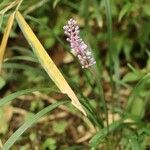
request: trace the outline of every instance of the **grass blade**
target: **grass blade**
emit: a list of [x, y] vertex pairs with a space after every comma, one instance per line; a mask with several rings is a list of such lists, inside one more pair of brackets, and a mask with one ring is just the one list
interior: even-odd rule
[[102, 17], [100, 13], [99, 12], [99, 2], [97, 0], [93, 0], [93, 4], [95, 9], [94, 8], [95, 13], [95, 17], [97, 21], [98, 26], [101, 28], [103, 25]]
[[41, 7], [46, 4], [49, 0], [41, 0], [43, 1], [39, 1], [35, 4], [31, 6], [26, 10], [25, 10], [23, 14], [26, 15], [34, 11], [40, 7]]
[[41, 68], [39, 68], [27, 65], [23, 64], [16, 63], [6, 62], [3, 64], [3, 68], [8, 69], [18, 69], [32, 71], [37, 74], [40, 75], [45, 76], [43, 77], [47, 77], [47, 74], [44, 72], [43, 72]]
[[131, 148], [133, 150], [140, 150], [141, 149], [140, 146], [139, 141], [134, 137], [133, 137], [129, 139], [129, 144], [130, 142]]
[[39, 61], [43, 67], [50, 77], [54, 82], [60, 90], [63, 93], [67, 94], [70, 99], [72, 100], [72, 104], [81, 111], [82, 111], [85, 116], [86, 114], [86, 113], [82, 107], [82, 106], [79, 101], [75, 94], [72, 90], [70, 86], [69, 86], [67, 82], [64, 78], [60, 71], [59, 71], [57, 67], [49, 56], [44, 48], [33, 32], [29, 25], [28, 25], [23, 17], [20, 13], [21, 12], [16, 12], [16, 18], [19, 25], [24, 35], [28, 42], [31, 46], [33, 50], [37, 57], [38, 57]]
[[0, 73], [1, 71], [3, 58], [5, 51], [8, 39], [10, 32], [11, 31], [14, 19], [14, 14], [15, 13], [11, 14], [8, 20], [7, 25], [5, 29], [4, 33], [0, 47]]
[[131, 107], [133, 107], [133, 102], [135, 99], [135, 98], [139, 93], [141, 89], [141, 87], [145, 86], [144, 85], [149, 83], [148, 80], [150, 80], [150, 73], [147, 74], [143, 77], [142, 78], [137, 84], [133, 90], [129, 98], [127, 106], [127, 111], [128, 113], [130, 109], [131, 111]]
[[18, 46], [13, 46], [8, 48], [10, 48], [10, 50], [11, 50], [19, 52], [19, 54], [25, 55], [25, 54], [30, 56], [31, 57], [35, 57], [34, 53], [31, 51], [29, 51], [31, 50], [24, 47]]
[[[19, 1], [19, 0], [16, 0], [12, 2], [9, 4], [9, 2], [8, 2], [6, 0], [1, 3], [0, 8], [1, 9], [1, 7], [4, 7], [5, 8], [0, 11], [0, 14], [4, 15], [8, 11], [13, 8], [15, 5], [17, 5]], [[9, 5], [8, 4], [9, 4]], [[6, 6], [5, 6], [6, 5]], [[7, 5], [8, 5], [8, 6]]]
[[4, 15], [0, 14], [0, 29], [1, 31], [2, 22], [3, 24], [3, 19]]
[[11, 61], [21, 60], [22, 61], [28, 61], [32, 62], [39, 63], [37, 59], [29, 56], [15, 56], [11, 58], [8, 58], [4, 59], [4, 62]]
[[9, 150], [10, 148], [17, 140], [25, 131], [35, 123], [42, 117], [48, 113], [49, 112], [61, 105], [67, 103], [67, 101], [62, 101], [55, 103], [51, 105], [50, 105], [43, 109], [39, 112], [31, 117], [26, 121], [24, 123], [20, 128], [15, 131], [12, 135], [6, 142], [3, 146], [2, 150]]
[[108, 128], [106, 127], [101, 130], [93, 136], [93, 137], [90, 141], [90, 146], [96, 148], [102, 141], [103, 143], [103, 141], [109, 133], [113, 132], [115, 130], [121, 125], [122, 121], [115, 121], [117, 122], [113, 122], [113, 123], [109, 125], [109, 131], [108, 133]]
[[113, 73], [115, 64], [113, 63], [117, 61], [116, 60], [114, 61], [114, 52], [112, 50], [112, 22], [111, 9], [111, 5], [110, 0], [104, 0], [106, 11], [107, 26], [108, 30], [108, 46], [109, 52], [108, 50], [109, 59], [109, 63], [110, 69], [109, 73], [110, 75], [110, 79], [112, 90], [113, 91], [112, 94], [112, 99], [114, 98], [114, 94], [113, 94], [115, 90], [115, 86], [113, 78]]
[[0, 100], [0, 107], [15, 99], [20, 96], [29, 94], [30, 93], [38, 91], [48, 91], [51, 89], [49, 88], [35, 88], [33, 89], [27, 89], [18, 91], [11, 94], [1, 99]]
[[[107, 22], [108, 34], [108, 38], [109, 46], [108, 44], [109, 48], [108, 46], [109, 50], [109, 58], [110, 60], [109, 59], [110, 63], [110, 69], [114, 68], [113, 67], [113, 55], [111, 55], [115, 52], [112, 51], [112, 20], [111, 11], [111, 7], [110, 0], [104, 0], [106, 9], [106, 16]], [[113, 71], [112, 69], [111, 71]], [[112, 78], [111, 80], [113, 80]]]

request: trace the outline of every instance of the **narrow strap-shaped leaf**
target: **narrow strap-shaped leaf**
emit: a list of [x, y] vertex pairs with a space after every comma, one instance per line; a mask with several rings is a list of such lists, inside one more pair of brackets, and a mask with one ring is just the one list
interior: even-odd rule
[[13, 61], [20, 60], [25, 61], [29, 61], [38, 63], [38, 60], [35, 58], [28, 56], [13, 56], [15, 57], [5, 59], [4, 61], [6, 62], [7, 61]]
[[32, 89], [27, 89], [18, 91], [6, 96], [7, 97], [5, 97], [1, 99], [0, 100], [0, 107], [4, 105], [5, 104], [6, 104], [11, 101], [20, 96], [29, 94], [30, 93], [38, 91], [49, 91], [52, 89], [48, 88], [36, 88]]
[[7, 62], [3, 64], [2, 68], [9, 69], [18, 69], [32, 71], [37, 74], [40, 75], [42, 75], [46, 77], [47, 75], [46, 76], [45, 72], [42, 72], [44, 71], [40, 68], [35, 68], [35, 67], [24, 64], [14, 63]]
[[[8, 5], [8, 4], [9, 2], [7, 0], [3, 0], [5, 1], [1, 2], [0, 8], [1, 9], [0, 11], [0, 14], [4, 15], [7, 11], [11, 9], [16, 5], [18, 4], [19, 0], [15, 0], [12, 2]], [[9, 6], [6, 6], [5, 8], [5, 5], [7, 5]], [[1, 8], [3, 8], [4, 7], [4, 9], [2, 9]]]
[[26, 39], [31, 46], [33, 50], [37, 57], [38, 57], [39, 61], [43, 67], [50, 77], [61, 91], [63, 93], [67, 94], [70, 99], [72, 100], [72, 104], [86, 115], [86, 113], [82, 107], [82, 106], [79, 101], [75, 94], [59, 70], [47, 53], [46, 51], [36, 36], [33, 32], [29, 25], [27, 23], [22, 15], [17, 10], [16, 14], [16, 18], [19, 25]]
[[9, 150], [10, 148], [18, 139], [25, 131], [35, 123], [42, 117], [48, 113], [49, 112], [61, 105], [66, 103], [69, 101], [59, 101], [61, 102], [57, 102], [51, 105], [50, 105], [43, 109], [39, 112], [31, 117], [26, 121], [25, 121], [23, 125], [13, 133], [3, 146], [2, 150]]
[[10, 35], [10, 31], [11, 31], [14, 19], [14, 14], [15, 13], [11, 14], [8, 20], [7, 25], [5, 29], [4, 33], [0, 47], [0, 71], [1, 73], [1, 68], [4, 55], [7, 43], [9, 35]]
[[0, 14], [0, 29], [1, 31], [2, 22], [3, 24], [3, 19], [4, 15], [2, 14]]
[[94, 137], [90, 140], [90, 144], [92, 148], [93, 147], [96, 148], [99, 144], [103, 142], [103, 141], [109, 133], [113, 132], [113, 131], [119, 127], [122, 123], [122, 121], [115, 121], [117, 122], [112, 122], [114, 123], [110, 124], [108, 128], [106, 127], [101, 130], [93, 136]]

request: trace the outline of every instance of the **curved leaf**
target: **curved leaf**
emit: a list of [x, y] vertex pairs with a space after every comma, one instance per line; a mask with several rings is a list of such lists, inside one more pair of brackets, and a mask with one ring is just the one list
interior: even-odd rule
[[60, 90], [63, 93], [67, 94], [70, 99], [72, 100], [72, 104], [81, 111], [82, 111], [85, 116], [86, 114], [86, 113], [83, 108], [81, 104], [73, 91], [61, 73], [57, 67], [49, 56], [44, 48], [36, 36], [33, 32], [29, 25], [28, 25], [22, 15], [17, 10], [16, 14], [16, 18], [20, 28], [22, 31], [26, 39], [31, 46], [34, 52], [38, 58], [39, 61], [42, 66], [45, 70], [49, 76], [54, 82]]
[[90, 146], [96, 148], [99, 144], [103, 142], [103, 141], [106, 137], [108, 134], [112, 132], [119, 127], [122, 123], [122, 121], [115, 121], [117, 122], [112, 122], [114, 123], [110, 124], [108, 128], [106, 127], [101, 130], [93, 136], [93, 137], [90, 141]]
[[141, 88], [141, 87], [145, 85], [150, 78], [150, 73], [149, 73], [145, 75], [137, 84], [133, 90], [131, 95], [130, 95], [127, 106], [127, 110], [128, 110], [132, 107], [133, 101], [139, 92], [139, 91]]
[[0, 100], [0, 106], [4, 106], [2, 105], [6, 104], [11, 101], [20, 96], [24, 95], [37, 91], [48, 91], [51, 89], [49, 88], [35, 88], [33, 89], [27, 89], [18, 91], [11, 94], [1, 99]]
[[141, 149], [139, 143], [135, 137], [133, 137], [129, 139], [129, 142], [131, 146], [132, 150], [140, 150]]
[[9, 36], [13, 25], [14, 19], [14, 12], [13, 15], [12, 13], [8, 19], [7, 25], [5, 29], [4, 33], [0, 47], [0, 73], [1, 71], [2, 66], [1, 68], [2, 64], [2, 63], [5, 51], [8, 39]]
[[23, 125], [13, 133], [3, 146], [2, 150], [9, 150], [10, 148], [18, 139], [26, 130], [38, 121], [38, 120], [49, 112], [61, 105], [66, 103], [69, 101], [61, 101], [59, 102], [58, 102], [46, 107], [46, 108], [43, 109], [39, 112], [31, 117], [26, 121], [25, 121]]

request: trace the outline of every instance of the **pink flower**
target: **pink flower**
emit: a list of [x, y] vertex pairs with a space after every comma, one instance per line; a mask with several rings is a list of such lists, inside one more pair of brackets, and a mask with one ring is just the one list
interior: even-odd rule
[[69, 38], [65, 39], [70, 43], [71, 48], [71, 52], [76, 56], [77, 56], [82, 66], [82, 68], [87, 68], [95, 64], [96, 62], [92, 55], [92, 54], [89, 50], [87, 46], [84, 42], [80, 37], [79, 32], [80, 34], [79, 27], [80, 26], [78, 26], [76, 21], [72, 19], [71, 18], [68, 22], [68, 24], [63, 27], [64, 31], [64, 32], [67, 36]]

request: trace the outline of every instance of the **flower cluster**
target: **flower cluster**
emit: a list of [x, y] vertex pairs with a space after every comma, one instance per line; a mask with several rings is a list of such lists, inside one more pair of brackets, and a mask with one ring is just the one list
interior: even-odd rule
[[84, 42], [80, 37], [79, 32], [80, 34], [79, 27], [80, 26], [78, 26], [76, 21], [72, 19], [71, 18], [68, 22], [68, 24], [64, 26], [64, 31], [67, 36], [67, 40], [70, 44], [71, 48], [71, 52], [76, 56], [77, 56], [82, 66], [82, 68], [87, 68], [95, 64], [96, 62], [92, 55], [87, 46]]

